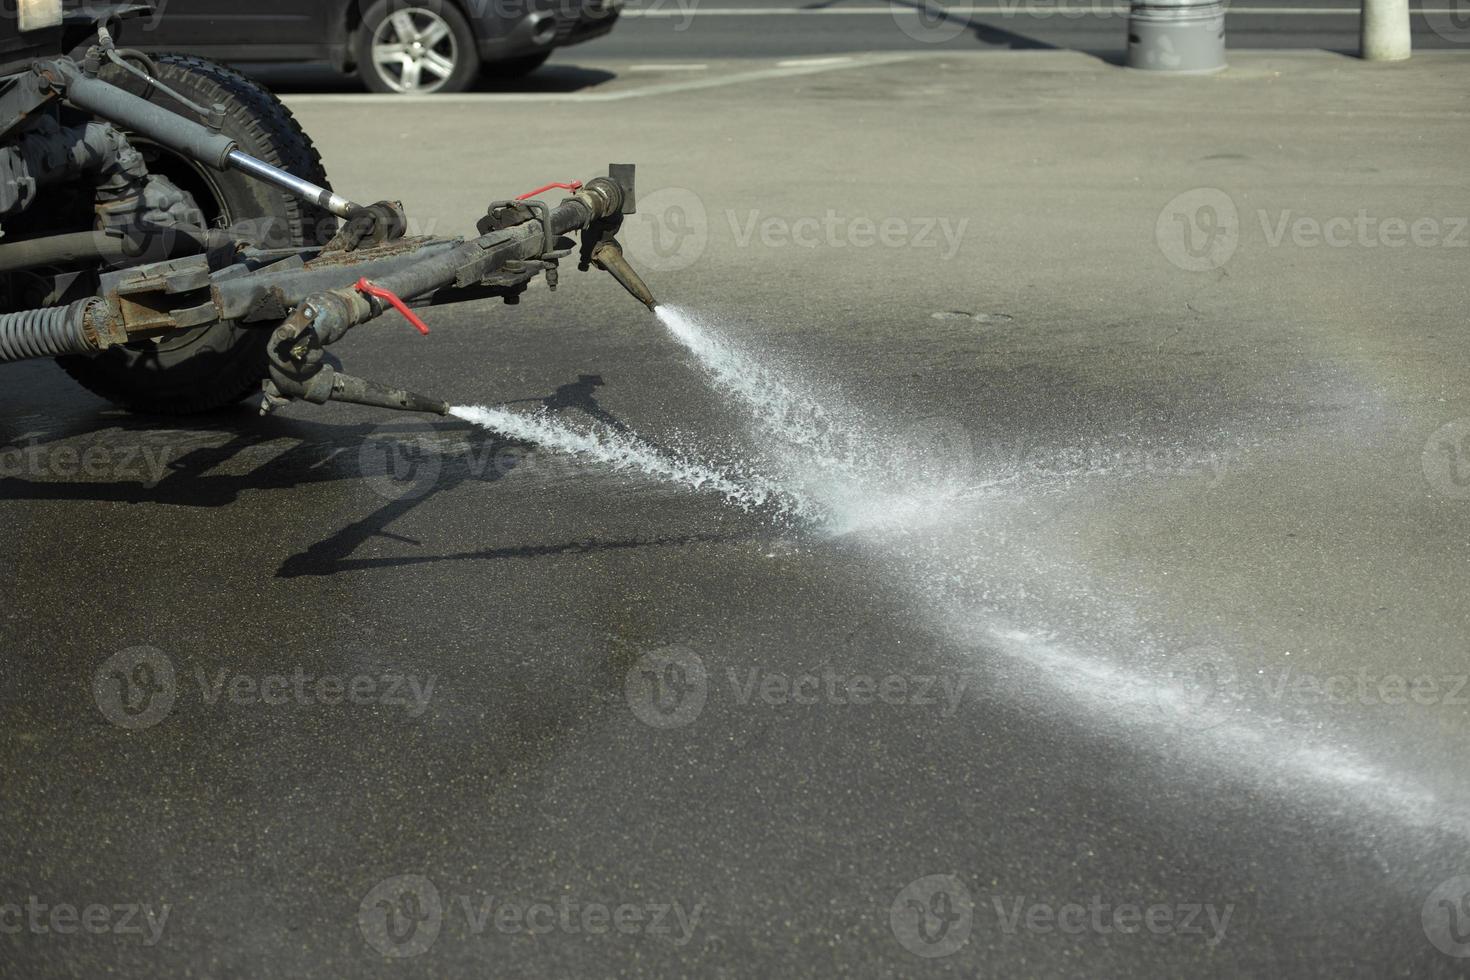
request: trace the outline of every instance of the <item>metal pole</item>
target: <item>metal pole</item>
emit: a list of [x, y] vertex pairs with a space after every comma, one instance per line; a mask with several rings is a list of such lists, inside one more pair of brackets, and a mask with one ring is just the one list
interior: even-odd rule
[[1392, 61], [1409, 59], [1411, 52], [1410, 20], [1408, 0], [1362, 0], [1360, 54], [1362, 59], [1370, 61]]
[[356, 206], [349, 200], [321, 187], [237, 150], [231, 150], [226, 157], [227, 165], [287, 191], [297, 197], [319, 205], [338, 217], [347, 218]]

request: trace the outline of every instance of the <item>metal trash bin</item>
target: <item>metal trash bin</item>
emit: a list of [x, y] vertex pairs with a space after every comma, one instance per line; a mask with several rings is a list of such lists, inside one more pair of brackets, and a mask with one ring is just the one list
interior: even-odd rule
[[1133, 0], [1130, 11], [1126, 65], [1132, 68], [1144, 70], [1196, 74], [1220, 71], [1226, 67], [1225, 48], [1225, 4], [1219, 0]]

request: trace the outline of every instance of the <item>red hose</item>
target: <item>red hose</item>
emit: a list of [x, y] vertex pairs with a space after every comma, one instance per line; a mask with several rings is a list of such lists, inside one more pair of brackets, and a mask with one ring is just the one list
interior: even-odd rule
[[574, 192], [582, 188], [583, 184], [580, 180], [574, 180], [570, 182], [553, 182], [529, 192], [515, 197], [516, 200], [526, 200], [552, 189], [565, 189]]

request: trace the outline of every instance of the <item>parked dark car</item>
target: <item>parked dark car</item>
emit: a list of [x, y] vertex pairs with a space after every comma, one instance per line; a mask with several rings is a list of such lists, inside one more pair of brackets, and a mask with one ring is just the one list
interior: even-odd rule
[[122, 41], [140, 50], [190, 53], [226, 62], [329, 62], [344, 71], [356, 71], [368, 87], [377, 92], [422, 94], [465, 90], [483, 72], [502, 77], [522, 76], [538, 68], [555, 48], [595, 38], [612, 30], [623, 0], [161, 0], [151, 17], [128, 23]]

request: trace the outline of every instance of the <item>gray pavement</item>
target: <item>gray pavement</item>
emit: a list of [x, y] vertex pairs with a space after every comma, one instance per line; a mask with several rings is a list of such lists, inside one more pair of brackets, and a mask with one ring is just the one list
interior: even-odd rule
[[[596, 90], [407, 102], [304, 95], [289, 100], [347, 194], [401, 196], [423, 232], [466, 232], [490, 198], [637, 161], [642, 210], [624, 238], [657, 293], [859, 417], [872, 473], [920, 457], [967, 492], [868, 497], [865, 467], [843, 486], [811, 480], [853, 520], [838, 534], [468, 430], [337, 406], [170, 422], [116, 414], [42, 362], [6, 368], [0, 508], [8, 599], [0, 636], [9, 657], [0, 744], [0, 973], [16, 976], [957, 976], [1464, 975], [1470, 962], [1466, 550], [1470, 518], [1470, 407], [1463, 333], [1470, 201], [1462, 170], [1470, 63], [1450, 54], [1379, 67], [1328, 54], [1236, 54], [1227, 74], [1181, 81], [1128, 73], [1082, 53], [928, 54], [808, 66], [713, 62], [698, 74], [607, 60]], [[336, 348], [348, 368], [466, 403], [550, 404], [570, 421], [609, 420], [716, 462], [768, 458], [776, 448], [655, 322], [603, 277], [570, 273], [520, 304], [428, 308], [428, 339], [387, 318]], [[395, 135], [381, 153], [360, 150], [364, 126]]]
[[[613, 57], [687, 59], [697, 57], [768, 57], [883, 50], [1073, 50], [1120, 57], [1126, 46], [1129, 3], [1112, 0], [991, 0], [987, 2], [871, 2], [767, 0], [642, 0], [630, 3], [627, 20], [601, 39], [559, 51], [554, 60], [562, 63]], [[1319, 48], [1353, 53], [1358, 49], [1359, 5], [1334, 0], [1238, 0], [1227, 5], [1227, 45], [1240, 50]], [[1463, 50], [1470, 37], [1470, 21], [1454, 1], [1414, 0], [1410, 24], [1415, 48]]]

